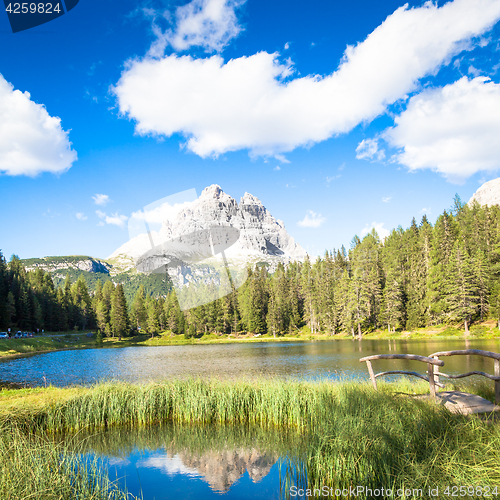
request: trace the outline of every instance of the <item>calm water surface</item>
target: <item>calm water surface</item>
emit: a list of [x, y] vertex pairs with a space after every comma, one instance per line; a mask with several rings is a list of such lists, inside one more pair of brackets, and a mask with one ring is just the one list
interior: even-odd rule
[[180, 499], [218, 499], [222, 497], [226, 500], [263, 499], [269, 500], [285, 498], [285, 493], [292, 484], [305, 485], [307, 480], [304, 474], [298, 474], [296, 469], [297, 457], [306, 452], [303, 436], [246, 427], [225, 428], [170, 426], [138, 430], [111, 430], [88, 436], [81, 436], [77, 444], [74, 439], [67, 445], [86, 460], [96, 460], [105, 467], [111, 480], [116, 481], [121, 488], [145, 500]]
[[[257, 376], [271, 376], [306, 379], [326, 378], [334, 380], [343, 379], [368, 379], [365, 363], [360, 363], [359, 358], [373, 354], [394, 353], [408, 353], [426, 355], [443, 350], [473, 348], [500, 352], [500, 340], [349, 340], [345, 339], [319, 342], [293, 342], [238, 344], [106, 348], [56, 352], [0, 361], [0, 380], [38, 385], [52, 384], [56, 386], [64, 386], [74, 384], [87, 384], [110, 379], [131, 382], [143, 382], [181, 377], [198, 377], [215, 376], [232, 379]], [[445, 359], [445, 372], [454, 373], [476, 370], [493, 373], [493, 361], [475, 356], [459, 356]], [[426, 368], [424, 364], [412, 361], [378, 361], [374, 363], [375, 371], [400, 369], [424, 372]]]

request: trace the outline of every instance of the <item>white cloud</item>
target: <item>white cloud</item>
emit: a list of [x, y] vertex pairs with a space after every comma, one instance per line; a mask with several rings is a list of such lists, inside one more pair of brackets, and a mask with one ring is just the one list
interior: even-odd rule
[[200, 476], [200, 474], [196, 468], [191, 468], [184, 465], [182, 458], [178, 455], [171, 456], [169, 457], [167, 453], [157, 453], [157, 454], [141, 460], [137, 464], [138, 468], [156, 468], [161, 470], [169, 476], [178, 475], [180, 474], [190, 476]]
[[104, 219], [104, 221], [100, 221], [99, 226], [104, 225], [104, 222], [107, 224], [114, 225], [124, 228], [125, 224], [129, 218], [124, 215], [118, 215], [118, 213], [113, 214], [109, 216], [101, 210], [96, 210], [95, 214], [96, 213], [99, 218]]
[[87, 215], [86, 217], [84, 213], [78, 212], [80, 213], [76, 213], [76, 218], [80, 220], [87, 220]]
[[370, 121], [384, 112], [388, 106], [417, 88], [418, 80], [429, 74], [434, 74], [456, 54], [473, 46], [472, 38], [488, 30], [500, 17], [500, 2], [496, 0], [456, 0], [441, 7], [429, 2], [418, 8], [400, 7], [357, 46], [348, 46], [338, 69], [326, 78], [316, 75], [290, 78], [291, 66], [280, 62], [279, 54], [263, 52], [225, 62], [219, 55], [197, 60], [187, 56], [170, 55], [156, 59], [149, 57], [129, 61], [113, 91], [116, 95], [121, 113], [136, 121], [136, 133], [169, 136], [177, 132], [185, 136], [187, 148], [202, 157], [216, 156], [229, 151], [249, 149], [251, 155], [267, 155], [272, 156], [328, 139], [334, 135], [348, 132], [360, 123]]
[[95, 204], [104, 206], [105, 205], [110, 202], [109, 196], [104, 194], [97, 194], [91, 198], [93, 198]]
[[303, 220], [299, 221], [297, 224], [301, 227], [317, 228], [321, 226], [326, 220], [326, 218], [322, 217], [321, 214], [318, 214], [311, 210], [309, 210], [306, 214]]
[[108, 224], [115, 225], [120, 227], [124, 227], [126, 222], [128, 219], [128, 217], [124, 215], [119, 215], [116, 213], [111, 215], [113, 216], [107, 216], [106, 214], [105, 221]]
[[281, 167], [279, 166], [275, 166], [273, 170], [277, 171], [281, 170]]
[[393, 197], [383, 197], [382, 200], [385, 203], [389, 203], [392, 198]]
[[179, 212], [187, 208], [191, 205], [192, 201], [184, 201], [186, 202], [170, 204], [168, 201], [161, 204], [150, 209], [140, 210], [142, 211], [133, 212], [131, 216], [131, 220], [135, 219], [139, 221], [145, 221], [151, 224], [161, 224], [166, 221], [172, 221]]
[[363, 229], [361, 232], [361, 237], [363, 237], [370, 233], [374, 228], [375, 230], [381, 239], [384, 239], [389, 236], [390, 232], [387, 229], [383, 227], [386, 224], [384, 223], [371, 222], [373, 223], [371, 225], [367, 224]]
[[471, 80], [464, 77], [454, 83], [438, 89], [427, 90], [411, 99], [406, 110], [395, 119], [395, 127], [388, 129], [384, 136], [390, 145], [402, 151], [394, 158], [401, 164], [407, 166], [410, 170], [431, 169], [442, 174], [451, 181], [459, 182], [479, 171], [493, 171], [500, 168], [500, 86], [481, 76]]
[[286, 42], [284, 46], [284, 50], [288, 50], [290, 46], [289, 42]]
[[425, 208], [425, 207], [419, 212], [422, 214], [429, 214], [429, 216], [432, 212], [431, 208]]
[[277, 154], [273, 157], [282, 163], [287, 164], [291, 163], [290, 162], [284, 155], [280, 154]]
[[44, 106], [33, 102], [29, 93], [17, 90], [0, 75], [0, 173], [14, 176], [19, 175], [35, 176], [43, 172], [49, 172], [58, 174], [67, 171], [77, 159], [76, 151], [72, 150], [68, 137], [68, 133], [61, 128], [61, 118], [50, 116]]
[[380, 161], [385, 158], [385, 153], [383, 149], [379, 149], [378, 140], [376, 139], [363, 139], [358, 145], [356, 149], [356, 159], [371, 159], [375, 160]]
[[327, 187], [333, 181], [342, 177], [342, 174], [337, 174], [332, 176], [328, 176], [326, 177]]
[[164, 31], [155, 23], [153, 23], [153, 30], [156, 35], [157, 39], [150, 49], [149, 54], [154, 57], [162, 57], [166, 47], [170, 45], [177, 51], [184, 51], [194, 46], [201, 46], [208, 52], [219, 52], [234, 38], [240, 33], [242, 29], [238, 22], [235, 12], [246, 0], [192, 0], [189, 4], [177, 7], [173, 18], [169, 11], [162, 12], [162, 17], [168, 20], [172, 20], [175, 27]]

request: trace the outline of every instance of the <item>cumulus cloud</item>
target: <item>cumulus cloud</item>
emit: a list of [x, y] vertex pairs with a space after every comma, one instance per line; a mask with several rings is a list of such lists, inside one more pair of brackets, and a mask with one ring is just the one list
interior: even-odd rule
[[134, 219], [141, 221], [145, 221], [149, 224], [161, 224], [166, 221], [172, 221], [179, 212], [189, 207], [193, 203], [190, 201], [186, 201], [182, 203], [176, 203], [172, 204], [166, 201], [156, 206], [150, 208], [146, 207], [144, 210], [133, 212], [131, 216], [131, 220]]
[[360, 123], [370, 121], [384, 112], [388, 106], [416, 89], [419, 79], [435, 73], [455, 55], [473, 46], [472, 38], [486, 32], [500, 17], [500, 2], [496, 0], [456, 0], [439, 7], [429, 1], [419, 8], [400, 7], [363, 41], [355, 46], [348, 46], [338, 69], [328, 76], [311, 75], [293, 78], [291, 64], [280, 62], [279, 54], [263, 52], [225, 62], [219, 55], [198, 59], [187, 56], [148, 57], [129, 61], [117, 84], [113, 88], [121, 113], [136, 122], [136, 133], [143, 135], [169, 136], [178, 133], [186, 136], [186, 148], [202, 157], [216, 156], [229, 151], [249, 149], [251, 155], [274, 155], [290, 151], [299, 146], [308, 146], [349, 131]]
[[115, 225], [120, 227], [124, 227], [126, 222], [128, 219], [128, 217], [124, 215], [119, 215], [116, 213], [110, 216], [106, 216], [104, 221], [108, 224]]
[[100, 210], [96, 210], [96, 214], [97, 214], [99, 218], [104, 219], [97, 225], [104, 225], [104, 223], [117, 226], [123, 228], [128, 219], [128, 217], [124, 215], [120, 215], [116, 213], [109, 216], [104, 212]]
[[58, 174], [67, 171], [77, 159], [77, 152], [71, 149], [72, 145], [69, 141], [67, 132], [62, 129], [60, 118], [50, 116], [44, 106], [33, 102], [29, 93], [17, 90], [0, 75], [0, 173], [14, 176], [19, 175], [35, 176], [43, 172], [49, 172]]
[[76, 213], [76, 218], [80, 220], [87, 220], [87, 215], [86, 217], [84, 213], [78, 212], [80, 213]]
[[326, 220], [326, 218], [321, 216], [321, 214], [318, 214], [311, 210], [308, 210], [303, 220], [302, 220], [297, 223], [300, 227], [317, 228], [321, 226]]
[[174, 26], [163, 32], [157, 23], [153, 23], [153, 30], [157, 37], [149, 52], [150, 56], [159, 57], [163, 56], [166, 47], [170, 45], [177, 51], [184, 51], [194, 46], [201, 46], [208, 52], [219, 52], [234, 38], [240, 33], [242, 29], [238, 22], [235, 12], [246, 0], [192, 0], [189, 4], [177, 7], [173, 19], [168, 11], [162, 12], [162, 17], [171, 20]]
[[385, 203], [389, 203], [392, 198], [393, 197], [383, 197], [382, 200]]
[[395, 126], [387, 130], [384, 136], [390, 145], [401, 150], [395, 157], [396, 161], [412, 170], [431, 169], [442, 174], [451, 181], [459, 182], [479, 171], [492, 171], [500, 168], [500, 86], [483, 77], [471, 79], [464, 77], [456, 82], [441, 88], [427, 90], [411, 98], [406, 110], [395, 119]]
[[373, 223], [371, 225], [367, 224], [363, 229], [361, 232], [361, 237], [363, 237], [367, 235], [374, 229], [382, 240], [389, 236], [390, 232], [386, 228], [382, 227], [386, 224], [384, 223], [371, 222]]
[[97, 194], [91, 198], [93, 198], [95, 204], [104, 206], [105, 205], [110, 202], [109, 196], [104, 194]]

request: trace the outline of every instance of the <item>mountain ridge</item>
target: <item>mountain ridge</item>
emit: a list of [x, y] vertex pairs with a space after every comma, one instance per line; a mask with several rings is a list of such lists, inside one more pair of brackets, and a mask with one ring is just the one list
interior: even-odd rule
[[303, 248], [288, 234], [282, 221], [273, 217], [263, 204], [259, 198], [247, 192], [240, 198], [239, 204], [218, 185], [214, 184], [204, 189], [199, 197], [178, 211], [175, 215], [163, 220], [159, 231], [151, 231], [148, 235], [144, 232], [130, 239], [111, 254], [108, 259], [130, 258], [135, 261], [152, 249], [152, 242], [156, 245], [192, 233], [216, 226], [236, 228], [240, 233], [237, 242], [226, 250], [226, 256], [234, 261], [243, 261], [247, 263], [265, 259], [270, 261], [273, 268], [278, 262], [287, 263], [293, 260], [303, 260], [307, 255]]

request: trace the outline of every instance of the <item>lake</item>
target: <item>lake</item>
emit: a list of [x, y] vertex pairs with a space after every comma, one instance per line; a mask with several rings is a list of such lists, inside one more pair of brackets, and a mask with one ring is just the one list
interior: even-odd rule
[[[78, 384], [89, 384], [103, 380], [115, 380], [140, 383], [182, 377], [204, 377], [213, 376], [232, 379], [244, 377], [267, 376], [306, 379], [326, 378], [331, 380], [352, 379], [369, 379], [365, 363], [360, 363], [359, 358], [375, 354], [392, 353], [407, 353], [425, 355], [444, 350], [472, 348], [500, 352], [500, 340], [365, 340], [342, 339], [329, 341], [266, 342], [223, 344], [105, 348], [53, 352], [0, 361], [0, 380], [38, 386], [48, 385], [63, 386]], [[476, 356], [459, 356], [443, 359], [445, 363], [444, 372], [455, 374], [475, 370], [493, 373], [493, 360]], [[427, 367], [418, 361], [378, 361], [373, 364], [376, 371], [395, 369], [410, 370], [423, 373]]]
[[275, 431], [252, 427], [199, 427], [166, 425], [143, 429], [112, 429], [71, 439], [67, 446], [87, 461], [96, 460], [107, 469], [109, 478], [134, 495], [148, 499], [220, 499], [222, 495], [225, 500], [264, 499], [268, 500], [285, 498], [291, 484], [305, 485], [307, 480], [305, 473], [299, 473], [296, 464], [300, 463], [300, 456], [307, 452], [307, 446], [314, 446], [301, 435], [283, 431]]

